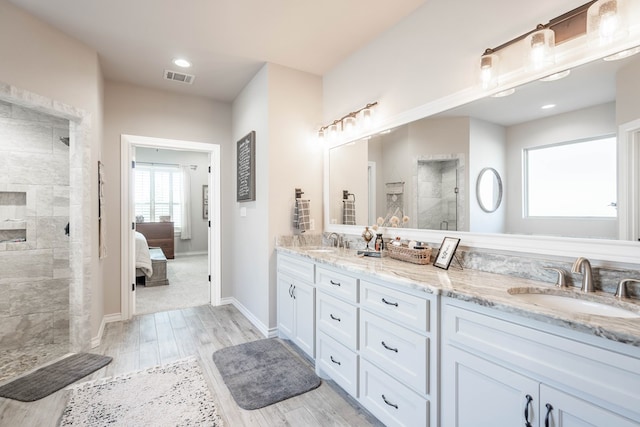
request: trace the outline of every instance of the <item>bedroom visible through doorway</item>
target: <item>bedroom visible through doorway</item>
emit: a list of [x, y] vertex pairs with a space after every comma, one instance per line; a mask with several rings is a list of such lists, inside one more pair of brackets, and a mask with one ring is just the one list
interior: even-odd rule
[[208, 180], [209, 154], [205, 152], [173, 150], [150, 147], [135, 147], [136, 166], [134, 172], [134, 210], [136, 221], [136, 245], [141, 237], [147, 242], [150, 252], [152, 274], [148, 271], [136, 270], [136, 284], [135, 314], [143, 314], [208, 304], [211, 300], [208, 279]]
[[208, 304], [218, 305], [220, 298], [220, 255], [219, 200], [220, 196], [219, 145], [127, 135], [122, 135], [123, 188], [122, 207], [122, 319], [129, 319], [135, 314], [143, 314]]

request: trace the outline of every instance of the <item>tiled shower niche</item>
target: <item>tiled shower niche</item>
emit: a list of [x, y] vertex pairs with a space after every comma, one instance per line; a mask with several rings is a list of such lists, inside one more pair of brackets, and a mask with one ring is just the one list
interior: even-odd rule
[[26, 203], [27, 197], [26, 192], [18, 192], [0, 191], [0, 243], [5, 243], [9, 242], [13, 243], [26, 242], [27, 235], [26, 231], [27, 227], [27, 223], [26, 218], [27, 214]]

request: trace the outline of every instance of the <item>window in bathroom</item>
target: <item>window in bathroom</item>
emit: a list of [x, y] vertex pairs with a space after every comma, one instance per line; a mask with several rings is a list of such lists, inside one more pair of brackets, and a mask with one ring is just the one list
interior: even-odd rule
[[616, 174], [616, 136], [608, 136], [598, 138], [532, 148], [524, 150], [524, 191], [525, 214], [529, 217], [588, 217], [615, 218], [617, 214], [616, 203], [617, 197]]
[[182, 171], [177, 167], [148, 165], [137, 163], [135, 171], [135, 215], [144, 217], [144, 222], [160, 222], [160, 216], [169, 216], [174, 223], [174, 229], [179, 230], [182, 222], [181, 218], [182, 214], [181, 206], [182, 194]]

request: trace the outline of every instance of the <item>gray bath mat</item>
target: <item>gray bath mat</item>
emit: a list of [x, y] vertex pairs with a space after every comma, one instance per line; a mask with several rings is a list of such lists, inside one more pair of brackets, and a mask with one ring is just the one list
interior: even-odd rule
[[8, 383], [0, 387], [0, 397], [26, 402], [36, 401], [49, 395], [107, 365], [112, 361], [112, 357], [86, 353], [77, 353], [69, 356], [57, 362], [39, 369], [29, 374]]
[[291, 351], [278, 339], [272, 338], [255, 341], [218, 350], [213, 355], [213, 359], [234, 399], [241, 408], [249, 410], [261, 408], [317, 388], [321, 382], [310, 367]]

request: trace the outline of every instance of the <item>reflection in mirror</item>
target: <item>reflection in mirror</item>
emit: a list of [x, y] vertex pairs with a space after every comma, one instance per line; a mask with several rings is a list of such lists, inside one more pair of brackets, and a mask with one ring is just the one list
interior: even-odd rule
[[492, 213], [496, 211], [501, 204], [503, 192], [502, 181], [498, 172], [493, 168], [489, 167], [482, 169], [478, 177], [476, 188], [476, 197], [481, 209], [485, 212]]
[[[629, 129], [631, 123], [640, 123], [640, 88], [637, 84], [637, 77], [640, 73], [640, 56], [636, 55], [619, 61], [597, 61], [572, 69], [567, 77], [553, 81], [535, 81], [517, 88], [513, 95], [501, 98], [489, 97], [407, 124], [353, 143], [332, 148], [329, 154], [329, 204], [330, 224], [343, 224], [342, 189], [356, 194], [356, 225], [374, 225], [376, 217], [387, 217], [392, 209], [410, 217], [407, 228], [426, 229], [444, 229], [485, 233], [496, 233], [615, 239], [620, 235], [623, 225], [618, 223], [619, 209], [631, 209], [630, 201], [640, 198], [640, 194], [630, 196], [614, 188], [604, 190], [616, 198], [606, 202], [607, 215], [599, 216], [588, 215], [563, 217], [530, 215], [526, 210], [528, 186], [535, 189], [536, 182], [527, 182], [524, 160], [525, 153], [543, 147], [575, 143], [613, 135], [619, 151], [621, 142], [634, 139], [635, 150], [640, 150], [640, 136], [631, 139], [628, 135], [640, 135], [640, 124]], [[495, 212], [490, 214], [483, 210], [467, 192], [475, 189], [480, 171], [486, 167], [494, 168], [508, 186], [504, 186], [501, 204]], [[638, 174], [638, 158], [623, 169], [615, 168], [617, 182], [629, 183], [632, 174]], [[439, 162], [442, 173], [424, 170], [426, 164], [433, 161]], [[582, 192], [573, 203], [584, 204], [592, 195]], [[629, 128], [626, 135], [617, 135], [619, 125]], [[640, 216], [636, 209], [627, 215], [634, 220]], [[572, 172], [565, 174], [570, 180], [576, 177]], [[580, 163], [581, 154], [570, 163]], [[395, 183], [403, 183], [401, 188], [394, 187]]]

